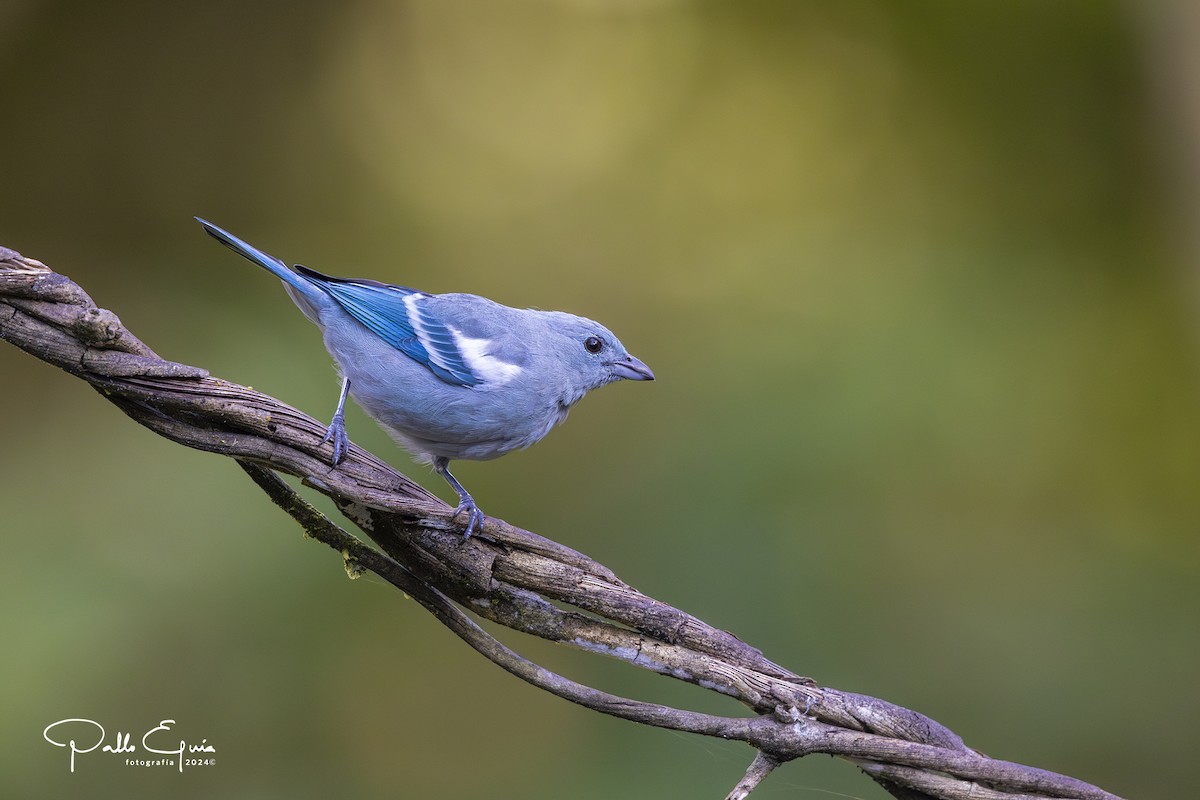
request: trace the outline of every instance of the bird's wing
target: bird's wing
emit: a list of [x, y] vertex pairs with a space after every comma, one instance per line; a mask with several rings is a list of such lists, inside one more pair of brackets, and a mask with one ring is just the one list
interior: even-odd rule
[[333, 278], [297, 264], [296, 270], [319, 285], [354, 318], [382, 339], [426, 367], [447, 384], [467, 387], [505, 383], [521, 371], [519, 366], [498, 360], [488, 352], [489, 340], [470, 337], [437, 310], [437, 298], [409, 288], [371, 281]]

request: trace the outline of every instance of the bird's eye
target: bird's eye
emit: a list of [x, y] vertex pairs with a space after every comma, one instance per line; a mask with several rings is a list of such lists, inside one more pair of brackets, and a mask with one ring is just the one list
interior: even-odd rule
[[588, 352], [594, 354], [598, 353], [603, 349], [604, 345], [603, 340], [595, 336], [589, 336], [584, 343], [585, 347]]

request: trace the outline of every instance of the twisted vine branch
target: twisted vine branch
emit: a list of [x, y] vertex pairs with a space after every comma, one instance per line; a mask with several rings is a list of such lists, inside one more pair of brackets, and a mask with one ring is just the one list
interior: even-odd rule
[[[970, 749], [949, 729], [918, 713], [875, 698], [824, 687], [766, 659], [761, 652], [732, 635], [626, 585], [610, 569], [569, 548], [491, 517], [473, 539], [463, 541], [449, 506], [355, 445], [336, 469], [331, 467], [322, 424], [265, 394], [211, 376], [203, 369], [163, 360], [125, 328], [112, 312], [97, 307], [80, 287], [36, 261], [0, 247], [0, 338], [82, 379], [137, 422], [180, 444], [232, 457], [267, 494], [315, 538], [341, 553], [349, 571], [369, 570], [406, 592], [475, 650], [524, 681], [588, 708], [643, 724], [746, 742], [757, 751], [754, 761], [728, 798], [745, 798], [777, 765], [815, 752], [850, 759], [896, 798], [961, 800], [1121, 799], [1075, 778], [984, 756]], [[555, 642], [610, 657], [727, 695], [753, 712], [744, 716], [718, 716], [623, 698], [571, 681], [527, 660], [485, 632], [463, 609], [483, 618]], [[344, 516], [376, 544], [372, 548], [317, 511], [277, 476], [287, 472], [332, 499]]]

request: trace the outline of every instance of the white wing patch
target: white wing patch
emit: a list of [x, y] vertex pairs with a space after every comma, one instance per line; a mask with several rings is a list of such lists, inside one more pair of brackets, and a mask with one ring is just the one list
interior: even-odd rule
[[475, 375], [482, 379], [485, 383], [494, 386], [500, 386], [506, 384], [522, 372], [522, 368], [517, 365], [505, 362], [487, 352], [492, 340], [467, 337], [451, 326], [447, 326], [453, 335], [455, 344], [465, 363]]
[[418, 339], [424, 341], [427, 337], [417, 302], [426, 296], [419, 292], [404, 296], [403, 301], [408, 317], [408, 321], [417, 335]]
[[418, 340], [425, 349], [431, 362], [443, 369], [449, 370], [451, 366], [447, 364], [430, 339], [430, 335], [425, 326], [418, 302], [427, 296], [418, 292], [406, 296], [402, 299], [408, 315], [408, 321], [416, 335]]

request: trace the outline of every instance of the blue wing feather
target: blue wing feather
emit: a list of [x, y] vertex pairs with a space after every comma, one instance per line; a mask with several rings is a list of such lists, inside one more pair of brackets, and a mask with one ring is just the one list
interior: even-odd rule
[[483, 382], [465, 362], [452, 333], [446, 325], [421, 306], [426, 295], [409, 288], [370, 281], [333, 278], [297, 264], [295, 269], [319, 285], [354, 318], [382, 339], [431, 370], [441, 380], [451, 385], [471, 387]]

